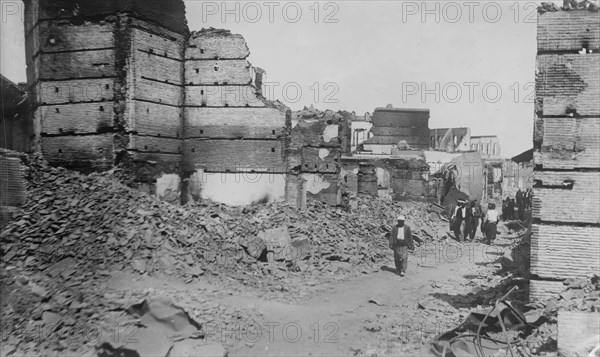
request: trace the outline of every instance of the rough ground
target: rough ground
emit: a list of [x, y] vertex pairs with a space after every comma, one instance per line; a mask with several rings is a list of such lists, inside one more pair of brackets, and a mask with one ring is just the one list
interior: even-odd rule
[[[2, 232], [0, 271], [2, 319], [1, 356], [95, 356], [97, 344], [109, 341], [114, 348], [124, 344], [134, 349], [144, 326], [141, 320], [130, 315], [130, 307], [146, 299], [166, 296], [202, 327], [203, 341], [218, 342], [227, 348], [231, 356], [345, 355], [427, 355], [426, 345], [436, 334], [456, 326], [471, 310], [491, 304], [512, 286], [517, 285], [522, 289], [516, 298], [523, 300], [526, 281], [501, 271], [497, 259], [518, 242], [517, 235], [504, 227], [494, 247], [473, 243], [457, 243], [448, 236], [446, 223], [420, 203], [394, 203], [363, 196], [353, 212], [312, 203], [303, 213], [285, 205], [260, 205], [244, 208], [233, 208], [206, 202], [179, 208], [124, 187], [110, 174], [88, 176], [49, 167], [34, 161], [29, 164], [27, 202]], [[298, 269], [289, 270], [284, 262], [264, 263], [248, 255], [248, 243], [263, 230], [281, 226], [289, 228], [293, 240], [307, 240], [311, 254], [299, 256]], [[397, 214], [406, 214], [421, 243], [410, 259], [408, 275], [401, 278], [394, 273], [393, 260], [385, 235]], [[174, 343], [183, 338], [174, 336]]]
[[[459, 324], [472, 308], [492, 302], [508, 285], [520, 283], [493, 274], [500, 266], [490, 262], [497, 260], [501, 248], [496, 249], [480, 244], [461, 244], [443, 245], [433, 244], [421, 248], [412, 256], [408, 274], [402, 278], [393, 273], [393, 259], [390, 253], [381, 262], [381, 267], [328, 286], [306, 299], [287, 303], [284, 295], [275, 300], [228, 294], [209, 284], [191, 284], [154, 278], [143, 278], [131, 284], [131, 276], [116, 275], [109, 283], [110, 289], [125, 291], [154, 289], [154, 293], [170, 295], [211, 297], [223, 311], [240, 311], [241, 318], [233, 324], [214, 322], [207, 327], [208, 337], [229, 347], [231, 356], [340, 356], [357, 355], [400, 356], [429, 355], [427, 344], [435, 335]], [[501, 245], [509, 245], [513, 239], [504, 236], [497, 241]], [[458, 257], [459, 248], [464, 252]], [[437, 248], [437, 260], [434, 252]]]

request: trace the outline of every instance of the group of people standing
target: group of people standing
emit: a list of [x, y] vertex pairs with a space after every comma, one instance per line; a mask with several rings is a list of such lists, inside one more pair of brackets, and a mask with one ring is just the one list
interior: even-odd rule
[[496, 231], [499, 220], [499, 214], [494, 203], [489, 203], [487, 211], [484, 213], [481, 207], [476, 200], [469, 201], [464, 199], [458, 199], [455, 207], [452, 212], [450, 220], [450, 228], [458, 241], [474, 241], [478, 227], [484, 235], [484, 243], [488, 244], [492, 244], [496, 237]]
[[518, 220], [525, 220], [524, 214], [526, 209], [530, 209], [532, 205], [532, 199], [533, 193], [531, 188], [529, 188], [524, 191], [520, 189], [516, 193], [514, 198], [507, 197], [503, 200], [502, 207], [502, 219], [503, 221], [520, 219]]
[[[458, 199], [452, 213], [450, 220], [450, 228], [459, 242], [466, 241], [474, 241], [478, 227], [484, 235], [483, 243], [490, 245], [493, 244], [497, 233], [497, 225], [501, 218], [499, 213], [496, 209], [495, 203], [488, 203], [487, 209], [484, 213], [477, 200]], [[389, 248], [393, 250], [394, 254], [394, 260], [397, 272], [400, 276], [404, 276], [407, 269], [408, 259], [409, 252], [413, 252], [415, 248], [411, 228], [405, 224], [406, 217], [402, 215], [397, 217], [397, 223], [392, 229], [389, 235]], [[523, 215], [526, 209], [531, 208], [532, 189], [522, 191], [519, 189], [514, 199], [507, 198], [503, 201], [502, 212], [502, 218], [505, 222], [508, 219], [515, 219], [515, 203], [517, 207], [519, 219], [523, 220]]]

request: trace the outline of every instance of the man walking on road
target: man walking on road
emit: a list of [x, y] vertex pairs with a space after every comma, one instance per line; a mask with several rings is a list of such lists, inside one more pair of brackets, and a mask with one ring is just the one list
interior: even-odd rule
[[409, 251], [414, 251], [414, 243], [411, 230], [409, 226], [405, 225], [405, 217], [401, 215], [397, 219], [397, 225], [393, 227], [389, 240], [389, 246], [394, 252], [394, 258], [396, 269], [400, 276], [404, 276], [407, 269], [408, 257]]
[[[456, 206], [453, 211], [450, 221], [450, 227], [454, 234], [457, 241], [462, 242], [461, 234], [461, 230], [463, 223], [467, 218], [468, 210], [466, 206], [467, 201], [462, 199], [458, 199]], [[464, 230], [465, 234], [466, 239], [467, 228], [466, 230], [466, 226]]]
[[465, 233], [464, 235], [466, 240], [468, 236], [469, 241], [473, 241], [476, 235], [476, 232], [479, 226], [479, 221], [482, 215], [481, 208], [479, 204], [478, 204], [476, 200], [472, 200], [467, 214], [467, 223], [465, 226]]

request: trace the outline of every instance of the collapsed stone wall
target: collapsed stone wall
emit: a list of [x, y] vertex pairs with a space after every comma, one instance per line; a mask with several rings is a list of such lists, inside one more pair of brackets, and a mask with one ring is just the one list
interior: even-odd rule
[[[26, 1], [26, 32], [27, 72], [35, 139], [34, 146], [50, 163], [87, 171], [108, 169], [122, 161], [133, 162], [162, 162], [171, 164], [178, 161], [180, 153], [178, 136], [181, 126], [181, 113], [183, 71], [180, 65], [187, 31], [183, 2], [175, 0], [166, 2], [150, 1], [109, 1], [97, 3], [59, 0], [45, 1]], [[142, 179], [149, 175], [143, 167], [140, 171]]]
[[531, 272], [535, 277], [531, 282], [531, 299], [540, 299], [562, 290], [565, 279], [585, 276], [600, 270], [600, 208], [597, 204], [600, 200], [600, 104], [600, 40], [600, 13], [584, 10], [544, 12], [538, 16], [538, 44], [536, 86], [536, 115], [534, 135], [534, 175], [533, 222], [531, 248]]
[[[289, 109], [280, 103], [266, 100], [258, 87], [262, 81], [263, 70], [253, 68], [247, 59], [250, 52], [243, 37], [224, 30], [209, 29], [190, 33], [185, 22], [185, 7], [182, 0], [170, 0], [165, 2], [132, 0], [95, 3], [62, 0], [26, 1], [26, 34], [28, 75], [36, 151], [40, 151], [50, 163], [84, 171], [106, 170], [119, 165], [134, 185], [153, 193], [167, 190], [184, 192], [183, 199], [211, 198], [223, 201], [216, 196], [227, 180], [242, 193], [258, 189], [240, 204], [264, 199], [266, 183], [277, 182], [277, 194], [266, 193], [266, 199], [285, 197], [288, 143], [291, 121]], [[247, 173], [258, 174], [260, 178], [239, 177]], [[184, 179], [174, 179], [173, 175], [180, 175]]]
[[186, 46], [184, 59], [185, 91], [183, 135], [183, 172], [186, 177], [185, 190], [188, 199], [209, 198], [221, 201], [225, 200], [223, 188], [237, 186], [237, 190], [246, 191], [237, 194], [248, 198], [226, 202], [234, 204], [247, 204], [258, 201], [280, 200], [285, 198], [285, 184], [287, 177], [287, 164], [286, 149], [288, 141], [291, 111], [280, 103], [266, 100], [261, 94], [258, 86], [262, 75], [262, 70], [256, 72], [247, 59], [250, 53], [247, 44], [241, 35], [233, 34], [226, 30], [219, 30], [211, 28], [192, 33]]
[[387, 198], [396, 201], [413, 201], [432, 202], [436, 200], [437, 187], [429, 177], [429, 166], [424, 160], [416, 159], [371, 159], [359, 157], [343, 157], [342, 162], [342, 171], [341, 175], [346, 185], [347, 190], [352, 194], [362, 194]]
[[293, 113], [289, 146], [287, 152], [289, 177], [286, 189], [289, 202], [301, 207], [305, 206], [306, 196], [331, 205], [337, 205], [342, 203], [342, 196], [344, 192], [344, 183], [341, 176], [341, 161], [342, 155], [350, 153], [351, 137], [350, 125], [352, 114], [344, 111], [336, 112], [330, 110], [320, 111], [312, 107]]

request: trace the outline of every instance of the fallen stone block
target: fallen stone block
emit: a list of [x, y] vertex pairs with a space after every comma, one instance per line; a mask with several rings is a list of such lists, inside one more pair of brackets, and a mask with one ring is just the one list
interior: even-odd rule
[[569, 356], [586, 356], [595, 348], [600, 345], [600, 313], [579, 312], [575, 311], [559, 311], [558, 316], [558, 348], [562, 355]]

